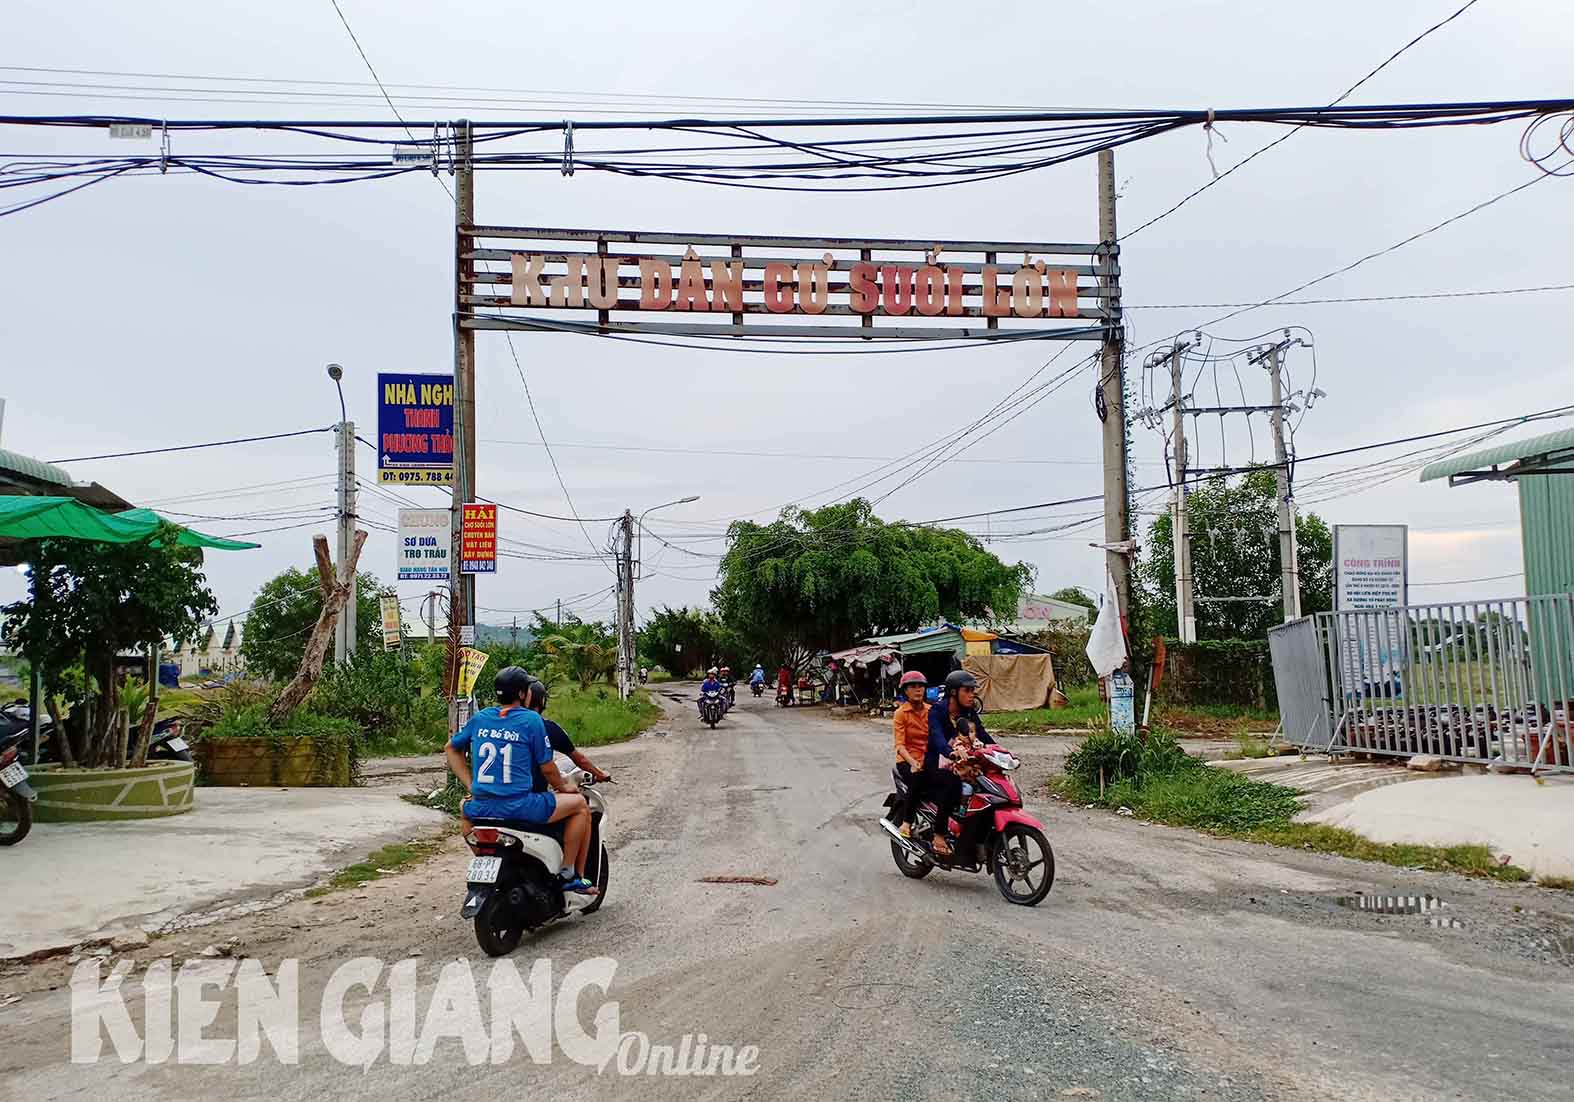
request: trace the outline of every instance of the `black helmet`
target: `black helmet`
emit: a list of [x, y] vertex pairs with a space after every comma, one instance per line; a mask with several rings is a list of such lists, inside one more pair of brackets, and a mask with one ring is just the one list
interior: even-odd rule
[[529, 687], [531, 695], [531, 708], [538, 713], [544, 712], [549, 694], [547, 686], [540, 680], [532, 680]]
[[965, 687], [977, 691], [978, 684], [974, 675], [966, 670], [956, 670], [947, 675], [944, 684], [944, 691], [947, 696], [954, 695], [958, 689]]
[[501, 704], [511, 704], [528, 691], [533, 679], [527, 671], [518, 666], [509, 666], [499, 671], [494, 679], [498, 699]]

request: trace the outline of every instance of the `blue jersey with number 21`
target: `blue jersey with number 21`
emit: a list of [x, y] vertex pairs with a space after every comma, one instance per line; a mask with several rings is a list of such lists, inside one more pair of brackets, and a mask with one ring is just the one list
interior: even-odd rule
[[472, 769], [472, 797], [479, 801], [508, 800], [529, 793], [544, 793], [549, 789], [540, 767], [553, 759], [544, 721], [535, 711], [514, 705], [503, 707], [489, 707], [475, 714], [451, 740], [453, 746], [462, 751], [468, 750]]

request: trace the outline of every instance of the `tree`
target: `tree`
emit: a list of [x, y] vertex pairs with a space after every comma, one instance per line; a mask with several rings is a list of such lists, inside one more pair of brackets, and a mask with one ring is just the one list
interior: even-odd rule
[[637, 649], [642, 663], [658, 665], [677, 676], [686, 676], [703, 669], [708, 662], [722, 651], [723, 628], [715, 613], [709, 610], [690, 608], [673, 609], [664, 606], [651, 615], [639, 633]]
[[[320, 615], [324, 598], [315, 567], [308, 572], [291, 567], [264, 584], [246, 617], [241, 649], [249, 673], [284, 682], [295, 675], [301, 664], [307, 640]], [[367, 571], [357, 576], [357, 640], [359, 649], [380, 648], [382, 644], [379, 599], [381, 588], [378, 579]]]
[[[1276, 480], [1271, 469], [1254, 470], [1233, 483], [1221, 477], [1208, 480], [1188, 493], [1187, 502], [1198, 639], [1262, 639], [1273, 625], [1282, 622], [1282, 606]], [[1173, 636], [1177, 629], [1172, 517], [1166, 512], [1151, 524], [1139, 575], [1150, 620], [1143, 630]], [[1296, 521], [1302, 612], [1307, 615], [1332, 608], [1332, 537], [1329, 527], [1314, 513], [1304, 513]], [[1262, 598], [1258, 600], [1213, 600], [1209, 598]]]
[[1082, 588], [1075, 586], [1068, 586], [1057, 590], [1048, 596], [1054, 599], [1081, 606], [1089, 610], [1091, 617], [1096, 617], [1098, 610], [1097, 602]]
[[119, 766], [141, 755], [137, 740], [124, 738], [115, 719], [120, 707], [115, 657], [122, 650], [161, 642], [168, 636], [182, 641], [195, 638], [218, 608], [201, 568], [202, 551], [177, 544], [178, 529], [166, 524], [146, 539], [120, 544], [68, 539], [31, 542], [23, 552], [32, 566], [34, 597], [6, 607], [8, 637], [42, 669], [45, 692], [50, 700], [65, 691], [85, 705], [81, 723], [71, 723], [61, 756], [70, 764]]
[[994, 608], [1016, 608], [1021, 593], [1032, 584], [1032, 571], [1026, 564], [1007, 565], [963, 531], [887, 523], [874, 516], [870, 504], [861, 498], [815, 510], [787, 509], [769, 526], [736, 520], [728, 531], [728, 547], [721, 564], [721, 582], [711, 594], [724, 626], [736, 634], [742, 648], [775, 662], [786, 647], [839, 647], [872, 634], [912, 630], [940, 619], [983, 618]]

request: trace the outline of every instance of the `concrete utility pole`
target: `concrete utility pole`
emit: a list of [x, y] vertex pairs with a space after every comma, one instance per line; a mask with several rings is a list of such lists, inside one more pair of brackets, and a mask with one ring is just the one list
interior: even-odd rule
[[[1122, 350], [1123, 334], [1118, 297], [1118, 243], [1113, 152], [1105, 149], [1098, 153], [1099, 231], [1104, 254], [1098, 260], [1101, 303], [1108, 319], [1102, 346], [1099, 388], [1102, 442], [1105, 544], [1126, 546], [1131, 537], [1129, 514], [1126, 412]], [[1122, 622], [1129, 622], [1131, 585], [1129, 556], [1125, 551], [1107, 550], [1106, 563], [1114, 582]]]
[[1188, 460], [1185, 419], [1186, 413], [1184, 398], [1184, 352], [1189, 345], [1178, 339], [1170, 352], [1175, 470], [1175, 491], [1172, 497], [1172, 528], [1176, 586], [1177, 616], [1177, 635], [1181, 643], [1196, 642], [1196, 631], [1190, 539], [1187, 523], [1187, 492], [1186, 479]]
[[630, 510], [626, 510], [619, 520], [619, 546], [617, 552], [617, 670], [620, 698], [627, 699], [633, 691], [634, 638], [633, 627], [633, 517]]
[[475, 625], [475, 577], [462, 572], [462, 520], [464, 504], [475, 500], [476, 488], [475, 451], [475, 333], [460, 324], [464, 310], [462, 298], [474, 273], [474, 262], [464, 258], [472, 249], [472, 230], [474, 223], [473, 135], [468, 119], [453, 124], [455, 134], [453, 158], [455, 181], [454, 330], [454, 434], [451, 524], [449, 638], [449, 692], [455, 687], [458, 670], [458, 654], [464, 627]]
[[357, 500], [355, 469], [355, 439], [354, 424], [347, 419], [342, 390], [343, 367], [336, 363], [327, 365], [327, 373], [338, 389], [341, 408], [341, 420], [336, 427], [337, 462], [337, 579], [341, 585], [349, 584], [350, 596], [342, 613], [336, 622], [334, 632], [334, 661], [341, 663], [356, 652], [357, 629], [356, 614], [356, 589], [350, 552], [354, 541]]
[[1291, 494], [1287, 452], [1284, 430], [1283, 363], [1284, 353], [1290, 342], [1288, 338], [1269, 347], [1263, 356], [1271, 378], [1271, 400], [1270, 415], [1277, 465], [1275, 471], [1281, 565], [1281, 582], [1284, 617], [1287, 622], [1301, 615], [1298, 557], [1294, 503]]

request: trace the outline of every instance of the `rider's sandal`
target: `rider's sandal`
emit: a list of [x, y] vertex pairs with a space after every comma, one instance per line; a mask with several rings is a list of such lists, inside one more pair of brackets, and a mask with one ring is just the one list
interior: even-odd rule
[[576, 877], [563, 881], [563, 890], [585, 895], [595, 895], [600, 893], [593, 883], [584, 877]]

